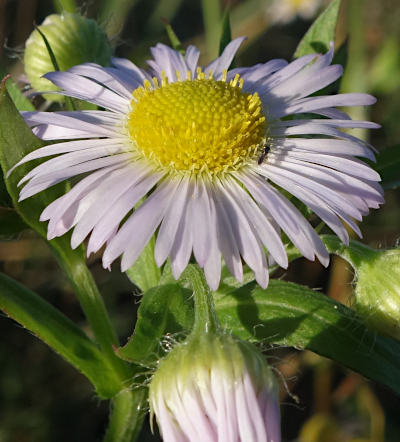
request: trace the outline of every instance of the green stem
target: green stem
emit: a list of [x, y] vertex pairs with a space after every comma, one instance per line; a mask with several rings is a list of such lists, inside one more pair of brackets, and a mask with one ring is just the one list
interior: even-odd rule
[[[114, 354], [114, 348], [119, 346], [118, 338], [109, 318], [103, 299], [89, 270], [88, 269], [83, 256], [68, 249], [61, 249], [55, 245], [56, 257], [72, 284], [83, 311], [92, 329], [96, 341], [102, 352], [119, 375], [122, 383], [130, 376], [127, 365], [119, 358]], [[125, 386], [121, 383], [121, 389]]]
[[132, 390], [124, 390], [113, 399], [110, 419], [108, 428], [103, 442], [132, 442], [136, 441], [141, 429], [143, 420], [146, 413], [145, 409], [147, 400], [147, 388], [143, 387], [139, 387], [138, 389]]
[[204, 277], [203, 272], [195, 265], [189, 265], [184, 273], [184, 277], [188, 280], [192, 286], [195, 304], [195, 316], [192, 334], [205, 333], [214, 333], [218, 331], [220, 327], [216, 314], [213, 300], [211, 292]]

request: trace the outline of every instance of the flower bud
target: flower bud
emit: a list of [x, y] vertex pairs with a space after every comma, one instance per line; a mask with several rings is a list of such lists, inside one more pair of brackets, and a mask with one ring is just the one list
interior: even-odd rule
[[372, 328], [374, 328], [381, 333], [395, 338], [400, 340], [400, 249], [392, 249], [383, 251], [370, 251], [359, 263], [356, 269], [357, 277], [357, 282], [355, 290], [355, 306], [358, 313], [365, 318], [365, 322]]
[[193, 335], [185, 342], [176, 346], [161, 362], [151, 381], [149, 395], [151, 414], [156, 416], [164, 441], [169, 442], [188, 441], [192, 442], [205, 441], [211, 442], [234, 441], [280, 442], [280, 415], [276, 380], [263, 356], [250, 344], [239, 340], [227, 334], [207, 334], [201, 336]]
[[[78, 14], [66, 13], [61, 15], [53, 14], [48, 16], [40, 26], [40, 30], [45, 36], [54, 54], [60, 70], [64, 71], [76, 65], [86, 62], [94, 62], [104, 66], [109, 64], [112, 51], [105, 34], [101, 27], [94, 20], [86, 18]], [[41, 75], [55, 70], [51, 57], [43, 39], [38, 30], [34, 30], [26, 42], [24, 60], [26, 76], [34, 89], [38, 91], [52, 91], [60, 89]], [[60, 102], [64, 100], [63, 96], [56, 94], [44, 95], [47, 100]]]

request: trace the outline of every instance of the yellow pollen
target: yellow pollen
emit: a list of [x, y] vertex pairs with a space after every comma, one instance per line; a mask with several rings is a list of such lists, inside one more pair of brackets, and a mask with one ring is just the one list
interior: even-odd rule
[[143, 86], [133, 91], [132, 109], [128, 121], [129, 134], [138, 153], [164, 167], [183, 172], [217, 174], [236, 170], [252, 161], [255, 161], [262, 151], [265, 142], [266, 120], [263, 114], [261, 101], [257, 93], [249, 94], [242, 91], [243, 82], [238, 75], [228, 83], [225, 72], [222, 81], [213, 80], [212, 74], [207, 77], [204, 72], [198, 71], [196, 79], [191, 80], [191, 75], [188, 71], [183, 82], [179, 76], [177, 82], [169, 83], [164, 73], [161, 77], [161, 83], [154, 78], [152, 83], [146, 79]]

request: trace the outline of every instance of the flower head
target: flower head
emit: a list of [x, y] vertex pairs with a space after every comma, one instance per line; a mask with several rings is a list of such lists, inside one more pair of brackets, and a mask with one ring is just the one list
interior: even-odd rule
[[[101, 65], [109, 65], [112, 52], [104, 32], [95, 20], [86, 18], [78, 14], [64, 13], [62, 15], [54, 14], [48, 16], [40, 26], [40, 30], [45, 36], [49, 43], [61, 71], [65, 71], [73, 66], [86, 62], [95, 62]], [[29, 81], [34, 89], [38, 91], [51, 91], [60, 90], [54, 84], [41, 76], [55, 69], [49, 53], [42, 36], [36, 28], [27, 39], [24, 57], [25, 72]], [[63, 101], [63, 95], [46, 94], [45, 98], [50, 101]]]
[[189, 338], [183, 343], [176, 346], [160, 364], [150, 384], [149, 395], [151, 413], [156, 415], [165, 442], [226, 441], [235, 441], [280, 442], [280, 415], [276, 380], [264, 358], [251, 344], [238, 340], [227, 334], [217, 335], [206, 335]]
[[342, 221], [361, 234], [355, 221], [383, 202], [378, 173], [355, 157], [374, 159], [373, 147], [344, 132], [342, 128], [376, 128], [376, 124], [365, 121], [353, 121], [335, 106], [371, 105], [376, 100], [368, 94], [344, 94], [328, 96], [310, 96], [339, 78], [343, 71], [339, 65], [331, 65], [334, 49], [323, 55], [307, 55], [289, 63], [280, 59], [246, 68], [228, 70], [235, 53], [244, 39], [240, 38], [231, 42], [220, 56], [205, 67], [198, 66], [199, 51], [193, 46], [188, 47], [185, 56], [161, 43], [153, 48], [149, 72], [124, 59], [114, 58], [111, 67], [104, 68], [91, 62], [76, 66], [65, 72], [50, 72], [44, 76], [62, 89], [62, 94], [88, 101], [106, 109], [101, 111], [61, 112], [29, 112], [22, 114], [36, 135], [46, 140], [69, 140], [41, 148], [27, 155], [19, 164], [37, 158], [56, 156], [31, 170], [19, 183], [26, 183], [19, 196], [23, 200], [59, 182], [78, 175], [86, 174], [69, 192], [49, 205], [41, 215], [41, 221], [49, 220], [48, 239], [59, 236], [73, 228], [71, 247], [76, 247], [90, 234], [88, 253], [98, 251], [104, 244], [103, 265], [107, 267], [122, 254], [122, 271], [131, 266], [156, 230], [155, 260], [160, 266], [170, 257], [173, 274], [177, 279], [185, 268], [192, 254], [204, 271], [210, 287], [215, 290], [219, 285], [222, 257], [232, 274], [239, 280], [243, 278], [242, 259], [252, 269], [259, 284], [265, 288], [268, 283], [267, 253], [284, 268], [288, 262], [281, 236], [281, 229], [305, 257], [312, 260], [316, 257], [326, 266], [329, 256], [319, 237], [294, 204], [279, 191], [280, 187], [309, 207], [346, 243], [349, 237]]

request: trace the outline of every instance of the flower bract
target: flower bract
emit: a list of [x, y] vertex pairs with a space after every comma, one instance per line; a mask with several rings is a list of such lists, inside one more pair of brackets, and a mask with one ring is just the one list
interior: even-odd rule
[[307, 206], [345, 242], [349, 240], [344, 222], [360, 235], [356, 221], [383, 202], [379, 175], [359, 158], [374, 160], [374, 148], [370, 145], [342, 130], [350, 128], [377, 128], [376, 124], [366, 121], [352, 121], [338, 106], [372, 105], [376, 99], [366, 94], [314, 95], [342, 76], [342, 66], [332, 65], [333, 47], [325, 54], [306, 55], [290, 63], [279, 59], [249, 67], [228, 69], [243, 37], [231, 42], [219, 57], [206, 66], [198, 66], [199, 50], [189, 45], [184, 56], [161, 43], [153, 48], [148, 71], [125, 59], [113, 58], [111, 68], [91, 63], [78, 65], [65, 72], [51, 72], [44, 76], [61, 89], [59, 93], [93, 103], [104, 111], [24, 112], [23, 117], [39, 138], [58, 141], [28, 154], [19, 164], [38, 158], [53, 157], [30, 171], [19, 183], [24, 185], [20, 195], [21, 201], [63, 180], [81, 177], [70, 191], [47, 207], [40, 218], [48, 222], [48, 239], [58, 237], [73, 228], [71, 245], [75, 248], [89, 235], [88, 253], [96, 252], [105, 245], [103, 264], [106, 268], [121, 255], [123, 272], [133, 264], [151, 237], [156, 233], [155, 260], [160, 267], [169, 257], [174, 276], [178, 278], [192, 256], [204, 270], [210, 288], [217, 289], [220, 280], [222, 259], [238, 281], [243, 279], [243, 261], [252, 269], [259, 285], [268, 286], [268, 257], [284, 268], [289, 263], [281, 236], [282, 230], [305, 258], [328, 265], [329, 255], [317, 234], [298, 208], [300, 202]]

